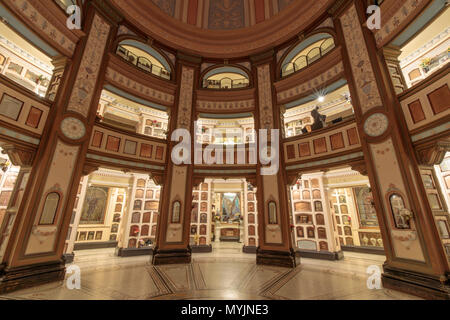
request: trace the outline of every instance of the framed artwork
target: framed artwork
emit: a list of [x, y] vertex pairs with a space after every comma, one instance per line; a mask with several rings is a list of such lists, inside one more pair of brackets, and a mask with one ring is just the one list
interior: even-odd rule
[[152, 219], [152, 223], [157, 223], [158, 219], [158, 213], [154, 213]]
[[89, 187], [87, 190], [83, 207], [80, 219], [80, 224], [103, 224], [107, 207], [108, 198], [109, 192], [109, 188], [105, 187]]
[[193, 195], [193, 200], [197, 201], [198, 199], [199, 201], [199, 193], [198, 192], [194, 192]]
[[85, 232], [80, 232], [79, 234], [78, 241], [85, 241], [86, 239], [87, 233]]
[[15, 121], [19, 120], [18, 119], [23, 106], [24, 102], [9, 95], [5, 93], [4, 93], [0, 101], [0, 114]]
[[253, 214], [248, 214], [248, 223], [253, 224], [255, 223], [255, 215]]
[[207, 202], [202, 202], [200, 206], [200, 209], [202, 212], [207, 211]]
[[117, 224], [113, 224], [111, 227], [111, 233], [117, 233], [118, 231], [118, 229], [119, 225]]
[[156, 193], [155, 197], [156, 199], [160, 199], [160, 190], [157, 190]]
[[254, 201], [254, 193], [248, 193], [247, 195], [247, 199], [250, 201]]
[[297, 236], [300, 237], [304, 237], [304, 231], [303, 227], [298, 227], [296, 228], [297, 234]]
[[[221, 202], [221, 206], [220, 208], [222, 221], [226, 221], [233, 220], [237, 218], [240, 218], [241, 214], [241, 201], [239, 193], [221, 193], [220, 196]], [[254, 203], [249, 202], [248, 206], [249, 206], [249, 211], [253, 212], [254, 210]], [[253, 207], [250, 205], [252, 203]]]
[[207, 223], [207, 215], [206, 213], [202, 213], [200, 216], [200, 223]]
[[122, 204], [118, 203], [120, 204], [116, 204], [115, 207], [115, 212], [121, 212], [122, 210]]
[[255, 206], [253, 202], [248, 202], [248, 211], [250, 212], [254, 212], [255, 210]]
[[157, 226], [155, 225], [153, 225], [151, 231], [151, 236], [155, 236], [156, 234], [156, 230]]
[[373, 202], [373, 197], [370, 188], [366, 187], [354, 187], [353, 190], [356, 202], [356, 206], [359, 217], [361, 227], [378, 227], [379, 225], [378, 220]]
[[206, 235], [207, 231], [207, 226], [205, 225], [200, 225], [200, 229], [199, 234], [202, 235]]
[[190, 233], [191, 235], [195, 235], [197, 232], [197, 225], [192, 225], [190, 229]]
[[154, 192], [154, 191], [150, 189], [146, 191], [146, 198], [149, 199], [153, 198]]
[[109, 240], [112, 241], [116, 241], [117, 239], [117, 235], [115, 234], [111, 234]]
[[208, 193], [206, 192], [202, 192], [201, 195], [201, 200], [207, 200], [208, 198]]
[[341, 214], [348, 214], [348, 206], [346, 205], [340, 205], [340, 210]]
[[119, 202], [123, 202], [124, 198], [124, 196], [122, 195], [118, 195], [117, 198], [117, 200], [115, 201]]
[[128, 248], [136, 248], [137, 240], [135, 239], [129, 239], [128, 246]]
[[249, 226], [248, 229], [248, 234], [251, 236], [255, 236], [255, 232], [256, 232], [255, 230], [255, 226]]
[[347, 200], [345, 195], [340, 195], [339, 198], [339, 202], [342, 203], [347, 203]]
[[93, 231], [89, 231], [88, 233], [87, 240], [94, 240], [95, 234], [95, 232]]
[[121, 215], [119, 214], [114, 214], [113, 218], [113, 222], [119, 223], [121, 219]]
[[249, 246], [256, 246], [256, 242], [255, 238], [249, 238], [248, 240]]

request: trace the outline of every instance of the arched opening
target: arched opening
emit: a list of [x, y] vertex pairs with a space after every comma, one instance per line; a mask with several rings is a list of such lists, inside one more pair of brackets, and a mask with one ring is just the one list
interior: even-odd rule
[[224, 66], [215, 68], [206, 72], [202, 78], [202, 87], [209, 89], [236, 89], [245, 88], [250, 85], [250, 81], [248, 73], [242, 69], [237, 67], [229, 66]]
[[115, 53], [128, 62], [145, 71], [164, 79], [170, 80], [171, 78], [172, 69], [169, 63], [164, 56], [155, 49], [143, 43], [133, 40], [128, 39], [120, 42]]
[[304, 40], [292, 49], [283, 60], [281, 68], [281, 77], [287, 76], [305, 68], [321, 58], [332, 50], [335, 46], [334, 38], [331, 34], [325, 33], [317, 33]]

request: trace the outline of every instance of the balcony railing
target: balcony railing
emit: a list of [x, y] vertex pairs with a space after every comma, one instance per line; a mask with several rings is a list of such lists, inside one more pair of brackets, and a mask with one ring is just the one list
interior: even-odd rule
[[118, 46], [116, 53], [121, 57], [127, 61], [133, 64], [144, 71], [149, 72], [155, 75], [164, 79], [171, 80], [171, 72], [159, 66], [152, 64], [148, 59], [144, 57], [138, 56], [134, 54], [122, 46]]
[[312, 49], [305, 55], [303, 55], [291, 62], [287, 63], [282, 66], [281, 77], [285, 77], [307, 67], [314, 62], [318, 60], [333, 49], [335, 46], [334, 40], [331, 37], [323, 42], [320, 46]]
[[244, 88], [249, 86], [249, 80], [245, 78], [238, 79], [234, 79], [234, 80], [227, 77], [219, 80], [204, 80], [203, 83], [203, 88], [214, 89], [235, 89]]

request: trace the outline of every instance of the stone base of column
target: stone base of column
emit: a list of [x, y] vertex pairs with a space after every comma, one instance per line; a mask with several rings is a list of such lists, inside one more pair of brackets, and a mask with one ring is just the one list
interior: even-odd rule
[[392, 289], [420, 297], [425, 299], [442, 300], [450, 300], [450, 274], [441, 279], [437, 277], [433, 277], [429, 275], [403, 270], [386, 265], [383, 265], [384, 272], [382, 275], [382, 281], [384, 288]]
[[5, 266], [0, 266], [0, 294], [4, 294], [10, 292], [40, 285], [52, 282], [64, 280], [65, 274], [65, 267], [63, 261], [56, 261], [58, 262], [53, 262], [23, 266], [24, 267], [9, 268]]
[[191, 263], [191, 254], [192, 252], [190, 247], [185, 249], [167, 250], [162, 250], [158, 248], [155, 248], [153, 253], [152, 260], [153, 265], [176, 264], [187, 264]]
[[243, 248], [243, 252], [246, 253], [254, 254], [257, 253], [257, 247], [255, 246], [245, 246], [244, 244]]
[[294, 250], [289, 251], [291, 252], [280, 251], [262, 250], [258, 247], [256, 254], [256, 263], [262, 265], [280, 266], [283, 267], [294, 268], [300, 264], [300, 257], [296, 254]]
[[344, 258], [344, 254], [343, 251], [335, 252], [321, 251], [307, 250], [303, 250], [297, 249], [296, 252], [303, 258], [308, 258], [326, 260], [332, 260], [330, 261], [336, 260], [340, 260]]

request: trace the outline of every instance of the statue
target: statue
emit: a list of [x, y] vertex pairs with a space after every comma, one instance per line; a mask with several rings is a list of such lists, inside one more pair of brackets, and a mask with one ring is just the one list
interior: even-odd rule
[[317, 106], [311, 111], [311, 115], [314, 120], [314, 122], [311, 129], [314, 131], [320, 129], [322, 129], [325, 125], [326, 116], [325, 115], [321, 115], [318, 111], [319, 110], [319, 106]]

